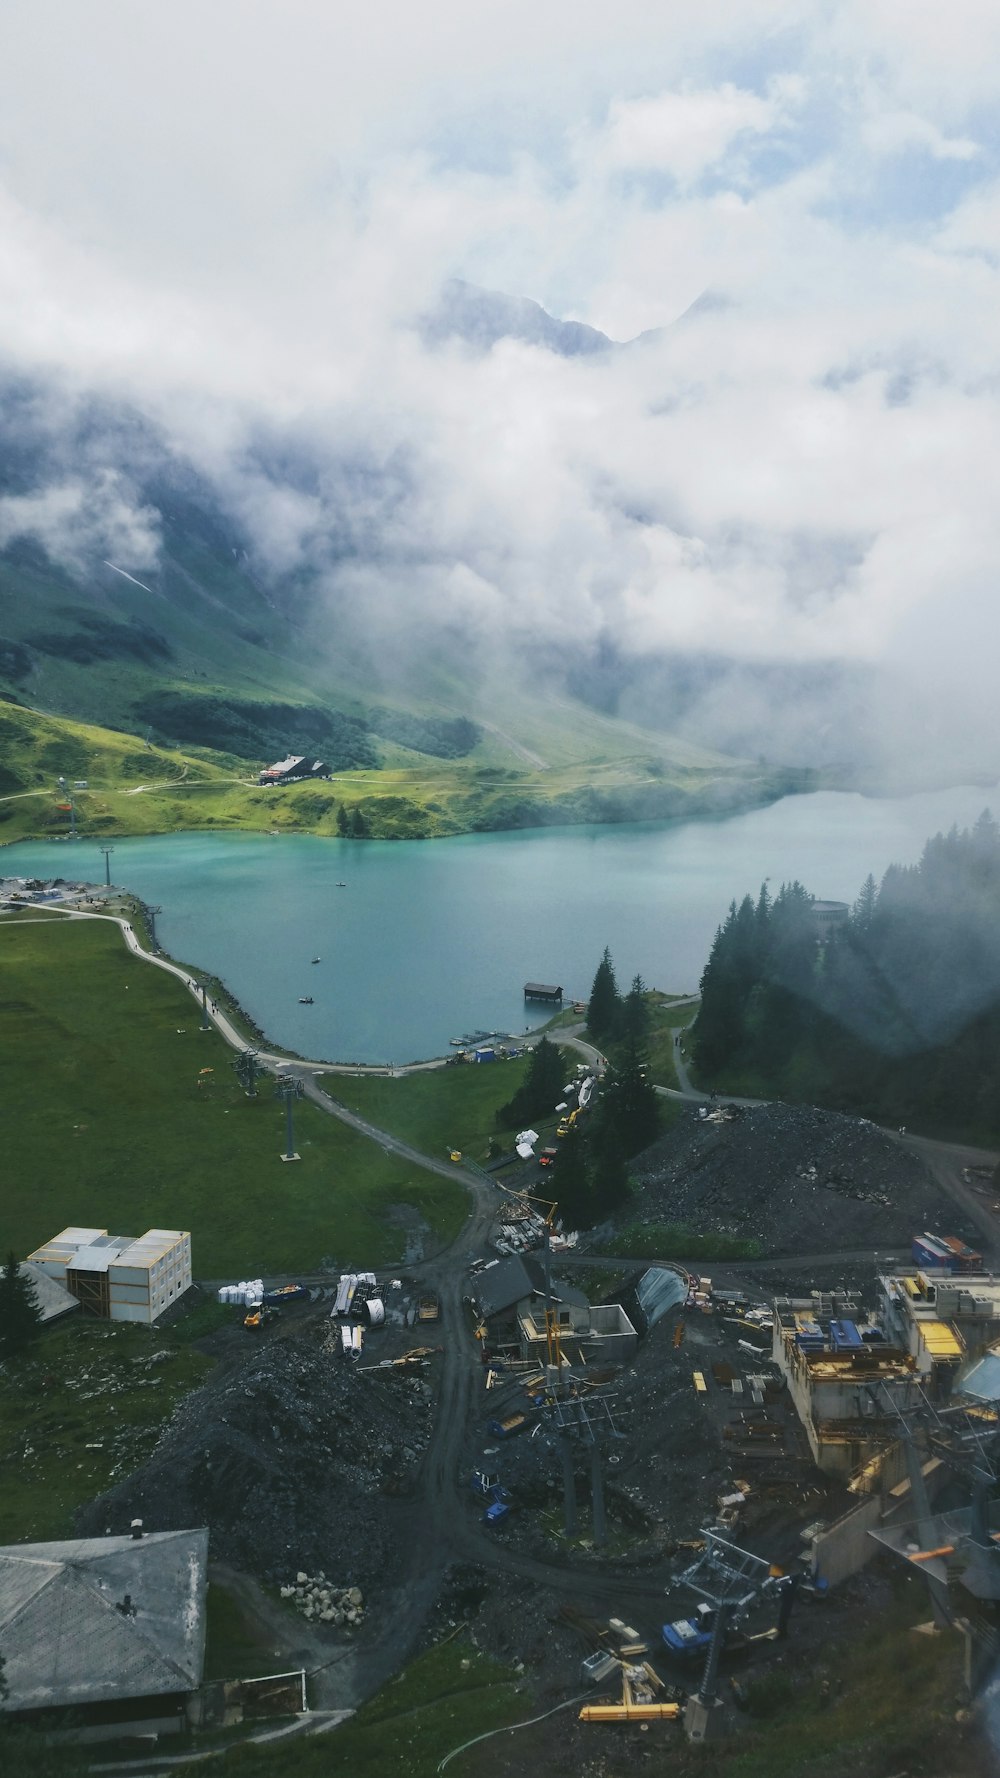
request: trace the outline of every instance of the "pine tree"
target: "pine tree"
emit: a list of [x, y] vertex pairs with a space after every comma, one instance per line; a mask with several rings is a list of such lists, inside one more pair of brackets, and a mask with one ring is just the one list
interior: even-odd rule
[[550, 1113], [562, 1096], [562, 1089], [565, 1078], [565, 1064], [557, 1047], [544, 1035], [532, 1051], [524, 1082], [508, 1103], [500, 1108], [496, 1115], [496, 1124], [501, 1128], [520, 1126], [532, 1119]]
[[342, 837], [346, 837], [350, 831], [350, 822], [345, 805], [341, 803], [338, 808], [336, 818], [337, 833]]
[[7, 1359], [18, 1356], [26, 1350], [41, 1324], [42, 1319], [33, 1284], [21, 1275], [16, 1257], [10, 1252], [0, 1278], [0, 1358]]
[[370, 832], [369, 824], [359, 805], [355, 805], [350, 820], [350, 831], [351, 837], [363, 838], [369, 836]]
[[595, 1220], [595, 1200], [585, 1146], [579, 1129], [574, 1125], [560, 1141], [555, 1171], [555, 1188], [559, 1213], [565, 1228], [590, 1228]]
[[867, 935], [871, 930], [877, 910], [878, 900], [878, 889], [873, 876], [870, 872], [862, 886], [858, 898], [854, 904], [851, 915], [852, 929], [860, 935]]
[[634, 1042], [628, 1041], [624, 1046], [616, 1066], [609, 1067], [603, 1080], [599, 1104], [602, 1129], [615, 1138], [626, 1158], [635, 1155], [654, 1141], [659, 1131], [659, 1102], [654, 1088], [648, 1080], [644, 1054]]
[[598, 1126], [593, 1143], [593, 1168], [592, 1172], [594, 1207], [598, 1218], [609, 1215], [622, 1208], [629, 1194], [630, 1184], [624, 1149], [615, 1130], [609, 1126]]
[[594, 978], [587, 1013], [587, 1026], [591, 1033], [605, 1042], [617, 1032], [621, 1010], [621, 998], [618, 988], [610, 952], [606, 946]]
[[629, 992], [621, 1006], [620, 1025], [622, 1037], [633, 1042], [640, 1047], [644, 1046], [648, 1038], [650, 1022], [650, 1014], [645, 985], [640, 975], [636, 975], [633, 979]]

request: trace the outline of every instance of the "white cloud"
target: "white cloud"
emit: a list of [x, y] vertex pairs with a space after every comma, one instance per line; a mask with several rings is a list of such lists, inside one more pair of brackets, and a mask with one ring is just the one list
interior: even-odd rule
[[37, 488], [27, 495], [0, 496], [0, 549], [19, 539], [29, 539], [41, 545], [53, 560], [72, 572], [84, 572], [99, 559], [112, 556], [120, 567], [148, 569], [156, 565], [160, 546], [159, 516], [152, 508], [137, 503], [117, 473], [105, 469], [87, 479], [75, 478]]
[[[379, 635], [454, 620], [489, 641], [506, 631], [587, 642], [609, 630], [631, 651], [723, 648], [754, 659], [904, 662], [912, 681], [930, 688], [939, 664], [953, 698], [975, 608], [981, 613], [968, 673], [985, 679], [1000, 630], [991, 577], [999, 543], [988, 469], [1000, 445], [997, 161], [978, 109], [1000, 81], [989, 8], [843, 0], [806, 21], [789, 0], [680, 0], [652, 23], [647, 5], [430, 4], [419, 11], [382, 5], [350, 20], [318, 3], [157, 7], [140, 0], [39, 0], [19, 11], [0, 75], [0, 333], [9, 361], [137, 402], [213, 478], [275, 572], [311, 564]], [[562, 360], [509, 340], [481, 358], [461, 348], [428, 352], [410, 324], [452, 273], [537, 299], [622, 337], [662, 328], [658, 342], [601, 360]], [[118, 486], [66, 473], [0, 504], [0, 539], [32, 534], [66, 562], [93, 549], [140, 570], [155, 556], [155, 525]], [[261, 424], [301, 439], [319, 467], [309, 490], [268, 482], [248, 450]], [[950, 215], [920, 211], [928, 154], [959, 182]], [[729, 302], [670, 326], [706, 288]], [[858, 200], [887, 194], [884, 227]], [[908, 204], [891, 213], [892, 192], [909, 176]]]
[[766, 98], [726, 82], [712, 89], [688, 89], [635, 99], [613, 101], [605, 127], [594, 147], [597, 159], [611, 171], [663, 171], [685, 185], [716, 164], [737, 141], [746, 136], [762, 136], [774, 130], [805, 97], [802, 82], [787, 78], [773, 83]]
[[921, 148], [937, 160], [972, 161], [981, 152], [976, 142], [965, 136], [950, 136], [929, 119], [911, 111], [884, 110], [866, 120], [862, 126], [861, 136], [865, 146], [875, 155], [899, 155], [912, 148]]

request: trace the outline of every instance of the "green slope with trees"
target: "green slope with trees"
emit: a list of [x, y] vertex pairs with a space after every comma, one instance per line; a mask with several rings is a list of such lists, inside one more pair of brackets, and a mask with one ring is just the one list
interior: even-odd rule
[[716, 936], [702, 980], [702, 1003], [693, 1034], [695, 1070], [700, 1081], [738, 1091], [821, 1103], [888, 1121], [993, 1141], [1000, 1135], [1000, 828], [986, 811], [971, 830], [932, 837], [915, 867], [890, 866], [879, 886], [869, 875], [846, 921], [821, 942], [809, 892], [799, 883], [785, 884], [772, 900], [765, 886], [757, 899], [733, 903]]

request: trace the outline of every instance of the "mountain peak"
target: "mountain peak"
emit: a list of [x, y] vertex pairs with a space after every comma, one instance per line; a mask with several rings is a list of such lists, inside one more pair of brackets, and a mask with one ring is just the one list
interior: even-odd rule
[[444, 282], [436, 307], [419, 318], [418, 328], [424, 341], [433, 347], [457, 339], [484, 354], [502, 339], [513, 339], [551, 351], [562, 357], [593, 355], [613, 349], [616, 343], [603, 333], [583, 323], [555, 318], [538, 303], [528, 297], [515, 297], [482, 288], [455, 277]]

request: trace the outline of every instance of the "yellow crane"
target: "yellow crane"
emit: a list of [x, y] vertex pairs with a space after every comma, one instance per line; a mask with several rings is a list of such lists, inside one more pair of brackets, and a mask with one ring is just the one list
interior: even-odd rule
[[[561, 1374], [561, 1365], [562, 1359], [557, 1312], [547, 1300], [545, 1313], [547, 1364], [555, 1368], [557, 1376]], [[526, 1191], [520, 1191], [509, 1195], [525, 1201], [544, 1206], [547, 1210], [547, 1215], [542, 1219], [546, 1232], [546, 1250], [548, 1250], [548, 1236], [554, 1224], [559, 1203]]]

